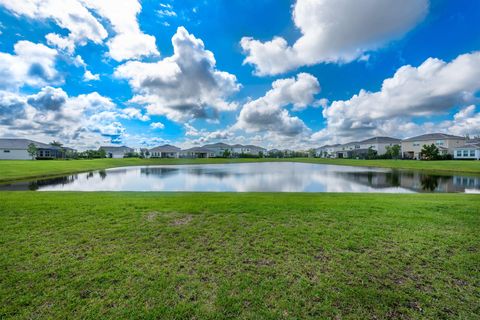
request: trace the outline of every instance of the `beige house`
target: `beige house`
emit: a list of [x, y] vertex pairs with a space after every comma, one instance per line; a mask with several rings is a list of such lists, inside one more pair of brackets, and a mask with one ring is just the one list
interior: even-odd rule
[[444, 155], [449, 154], [454, 155], [455, 149], [461, 147], [465, 145], [465, 137], [456, 136], [442, 133], [432, 133], [409, 138], [402, 140], [401, 145], [402, 152], [403, 158], [412, 159], [420, 159], [421, 157], [420, 153], [424, 145], [428, 145], [435, 144], [440, 151], [440, 154]]

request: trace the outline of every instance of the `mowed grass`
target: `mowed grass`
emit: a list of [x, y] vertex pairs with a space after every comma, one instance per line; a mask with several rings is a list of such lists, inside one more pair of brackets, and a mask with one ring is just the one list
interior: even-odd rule
[[445, 194], [412, 195], [348, 194], [108, 193], [64, 193], [0, 192], [0, 318], [43, 319], [322, 319], [479, 319], [480, 310], [480, 197], [473, 195]]
[[219, 158], [203, 159], [105, 159], [83, 160], [71, 160], [67, 161], [63, 160], [39, 161], [17, 160], [0, 160], [0, 182], [13, 181], [11, 180], [29, 179], [62, 175], [87, 171], [126, 166], [151, 165], [190, 164], [240, 163], [251, 162], [293, 161], [298, 162], [341, 165], [361, 166], [421, 170], [444, 173], [448, 172], [457, 173], [480, 174], [480, 161], [431, 161], [385, 160], [364, 160], [342, 159], [301, 158], [287, 159], [223, 159]]

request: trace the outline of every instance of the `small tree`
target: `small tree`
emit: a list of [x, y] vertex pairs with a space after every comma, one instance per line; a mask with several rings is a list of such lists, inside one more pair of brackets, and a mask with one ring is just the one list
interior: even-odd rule
[[400, 156], [400, 152], [401, 148], [400, 145], [394, 145], [392, 146], [387, 146], [386, 149], [386, 153], [390, 158], [394, 159], [398, 159]]
[[223, 151], [223, 156], [224, 158], [228, 158], [232, 155], [231, 154], [230, 150], [226, 149]]
[[27, 150], [28, 154], [32, 157], [32, 160], [34, 160], [37, 154], [38, 149], [37, 148], [35, 144], [34, 143], [30, 143], [28, 146]]
[[420, 154], [421, 154], [422, 158], [423, 158], [427, 160], [434, 160], [439, 158], [439, 150], [435, 144], [430, 144], [432, 145], [423, 145], [423, 147]]
[[374, 147], [369, 147], [367, 153], [367, 159], [375, 159], [377, 154], [377, 151], [372, 148]]
[[312, 148], [313, 149], [309, 149], [308, 152], [308, 157], [312, 158], [316, 157], [316, 150]]

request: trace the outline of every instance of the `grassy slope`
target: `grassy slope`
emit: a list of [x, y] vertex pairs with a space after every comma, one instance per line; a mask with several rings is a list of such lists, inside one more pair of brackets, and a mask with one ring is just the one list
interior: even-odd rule
[[216, 319], [237, 318], [264, 319], [301, 318], [384, 319], [388, 318], [417, 319], [477, 319], [480, 312], [480, 197], [472, 195], [459, 195], [291, 194], [80, 193], [56, 193], [0, 192], [0, 318], [85, 318]]
[[426, 170], [440, 172], [455, 172], [480, 174], [480, 161], [412, 161], [390, 160], [361, 160], [339, 159], [324, 159], [300, 158], [298, 159], [98, 159], [94, 160], [60, 161], [0, 161], [0, 181], [9, 181], [19, 179], [25, 179], [57, 175], [122, 166], [143, 165], [168, 164], [209, 163], [225, 163], [244, 162], [267, 161], [293, 161], [342, 165], [367, 166], [422, 170]]

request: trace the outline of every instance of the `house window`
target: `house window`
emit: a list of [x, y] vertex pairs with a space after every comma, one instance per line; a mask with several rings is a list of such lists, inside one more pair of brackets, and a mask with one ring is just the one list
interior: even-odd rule
[[472, 149], [470, 151], [470, 156], [473, 157], [475, 156], [475, 151], [476, 150]]
[[462, 155], [462, 151], [461, 150], [457, 150], [456, 155], [457, 153], [457, 157], [461, 157]]
[[419, 146], [421, 145], [417, 142], [415, 142], [414, 141], [413, 146]]
[[469, 151], [467, 150], [463, 150], [463, 155], [464, 157], [468, 157], [469, 155]]
[[444, 145], [444, 140], [437, 140], [436, 143], [438, 145]]
[[3, 150], [4, 153], [10, 153], [10, 150], [4, 149], [6, 150]]

